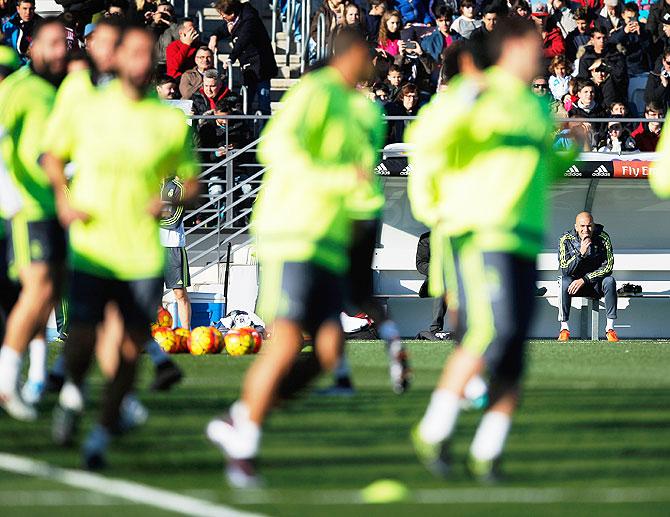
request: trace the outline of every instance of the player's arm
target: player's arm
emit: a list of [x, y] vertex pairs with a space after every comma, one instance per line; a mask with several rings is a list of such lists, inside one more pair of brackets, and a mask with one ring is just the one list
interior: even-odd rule
[[559, 265], [562, 275], [572, 276], [576, 270], [581, 261], [581, 255], [578, 253], [573, 253], [568, 244], [570, 238], [569, 234], [564, 234], [559, 241]]
[[656, 195], [662, 198], [666, 198], [670, 197], [670, 131], [665, 127], [662, 132], [660, 140], [657, 147], [657, 159], [652, 166], [649, 178], [649, 182], [652, 189]]
[[600, 267], [594, 271], [585, 275], [584, 279], [586, 283], [591, 284], [598, 280], [610, 275], [612, 274], [614, 263], [614, 257], [613, 250], [610, 238], [606, 232], [602, 232], [601, 235], [605, 249], [606, 255], [604, 260]]
[[90, 216], [86, 213], [72, 207], [68, 198], [67, 183], [65, 172], [65, 160], [50, 152], [46, 152], [40, 158], [40, 163], [47, 175], [54, 191], [58, 218], [62, 226], [66, 228], [70, 226], [73, 222], [80, 220], [85, 222], [89, 220]]

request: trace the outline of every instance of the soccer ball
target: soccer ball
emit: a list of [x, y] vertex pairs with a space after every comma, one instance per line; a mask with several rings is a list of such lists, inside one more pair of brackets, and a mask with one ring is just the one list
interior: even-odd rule
[[174, 353], [189, 353], [189, 346], [188, 342], [191, 336], [190, 330], [182, 328], [178, 328], [174, 330], [175, 339], [177, 343], [176, 349]]
[[174, 322], [172, 316], [169, 311], [162, 307], [158, 310], [157, 319], [157, 324], [162, 327], [168, 327], [172, 328]]
[[198, 355], [211, 354], [220, 352], [220, 342], [215, 331], [212, 327], [202, 326], [193, 330], [189, 342], [189, 350], [192, 355]]
[[252, 337], [254, 341], [254, 345], [252, 350], [251, 353], [253, 354], [257, 354], [260, 350], [263, 342], [261, 334], [254, 328], [249, 328], [248, 330]]
[[256, 346], [256, 341], [252, 333], [255, 329], [245, 328], [239, 329], [232, 329], [224, 336], [225, 347], [229, 355], [234, 356], [239, 356], [254, 353]]
[[224, 339], [223, 335], [220, 330], [214, 327], [210, 327], [211, 331], [214, 336], [216, 340], [216, 351], [213, 353], [220, 353], [223, 351], [224, 345]]
[[170, 327], [165, 327], [161, 326], [156, 328], [153, 334], [154, 339], [165, 352], [170, 353], [177, 353], [177, 341], [175, 338], [175, 334]]

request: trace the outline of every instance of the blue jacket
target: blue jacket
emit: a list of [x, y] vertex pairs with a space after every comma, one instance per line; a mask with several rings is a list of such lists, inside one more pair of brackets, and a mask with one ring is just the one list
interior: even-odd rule
[[36, 22], [41, 18], [37, 15], [29, 22], [22, 22], [17, 12], [2, 25], [2, 32], [4, 36], [3, 43], [14, 48], [19, 55], [23, 64], [27, 63], [28, 59], [26, 55], [32, 39], [32, 32]]
[[[437, 28], [435, 31], [421, 39], [420, 42], [421, 47], [424, 52], [430, 54], [434, 61], [440, 63], [440, 56], [444, 48], [444, 38], [439, 30]], [[461, 35], [452, 31], [451, 30], [450, 35], [453, 41], [456, 41], [462, 39]]]
[[433, 20], [429, 10], [429, 0], [394, 0], [394, 8], [401, 12], [403, 25], [407, 23], [423, 23], [427, 24], [432, 22]]

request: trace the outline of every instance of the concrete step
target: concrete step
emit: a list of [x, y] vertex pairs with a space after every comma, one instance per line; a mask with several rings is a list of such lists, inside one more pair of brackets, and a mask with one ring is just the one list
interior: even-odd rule
[[275, 78], [271, 80], [271, 86], [273, 90], [279, 90], [277, 91], [283, 90], [283, 91], [287, 90], [296, 84], [300, 80], [293, 78]]
[[287, 64], [287, 57], [288, 57], [288, 65], [300, 65], [300, 56], [294, 54], [287, 56], [285, 54], [275, 54], [276, 61], [279, 66], [283, 66]]
[[282, 108], [283, 104], [283, 102], [277, 101], [273, 101], [275, 102], [271, 102], [271, 107], [272, 113], [274, 113], [278, 111]]

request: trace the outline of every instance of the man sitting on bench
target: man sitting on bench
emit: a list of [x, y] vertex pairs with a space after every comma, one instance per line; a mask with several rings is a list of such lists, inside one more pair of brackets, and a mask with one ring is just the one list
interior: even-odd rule
[[607, 340], [613, 342], [619, 341], [613, 327], [617, 314], [617, 301], [616, 282], [612, 275], [614, 260], [613, 249], [609, 235], [605, 232], [602, 225], [594, 223], [592, 215], [588, 212], [582, 212], [577, 215], [574, 229], [567, 232], [560, 238], [559, 245], [560, 289], [559, 310], [559, 320], [561, 327], [558, 341], [568, 341], [570, 336], [568, 321], [572, 297], [577, 296], [599, 299], [604, 297], [607, 315], [606, 334]]

